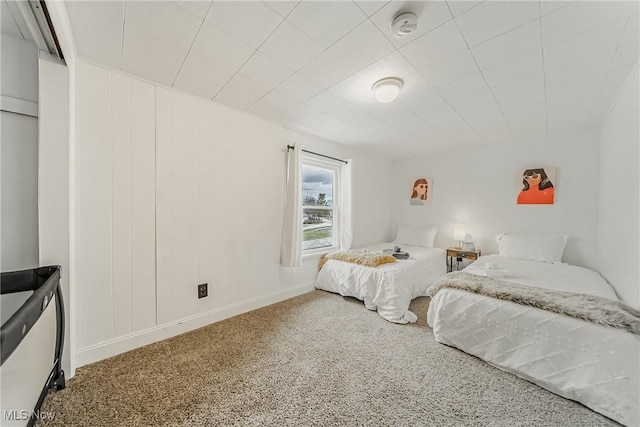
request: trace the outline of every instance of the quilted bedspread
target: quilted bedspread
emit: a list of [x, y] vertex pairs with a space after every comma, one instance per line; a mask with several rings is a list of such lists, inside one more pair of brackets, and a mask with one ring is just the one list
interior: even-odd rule
[[[622, 329], [615, 329], [537, 308], [456, 289], [444, 288], [432, 298], [427, 317], [428, 324], [432, 327], [435, 338], [440, 342], [460, 349], [568, 399], [572, 399], [626, 426], [640, 426], [640, 363], [640, 336]], [[481, 258], [464, 271], [479, 275], [488, 261], [499, 264], [499, 268], [507, 272], [506, 280], [514, 282], [563, 291], [584, 292], [616, 300], [615, 294], [608, 284], [595, 272], [579, 267], [515, 260], [494, 255]]]

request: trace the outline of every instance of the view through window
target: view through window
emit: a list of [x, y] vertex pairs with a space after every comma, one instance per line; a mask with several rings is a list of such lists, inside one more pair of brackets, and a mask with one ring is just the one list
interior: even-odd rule
[[309, 250], [334, 247], [337, 241], [336, 236], [335, 212], [337, 208], [336, 204], [337, 167], [315, 163], [311, 161], [303, 161], [302, 168], [302, 192], [303, 214], [303, 250]]

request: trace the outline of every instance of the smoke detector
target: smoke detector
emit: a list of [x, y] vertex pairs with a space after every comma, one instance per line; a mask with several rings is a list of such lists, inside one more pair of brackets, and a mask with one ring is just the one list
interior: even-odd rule
[[391, 24], [392, 34], [398, 38], [406, 36], [414, 33], [417, 28], [417, 17], [414, 13], [408, 12], [397, 14], [393, 20]]

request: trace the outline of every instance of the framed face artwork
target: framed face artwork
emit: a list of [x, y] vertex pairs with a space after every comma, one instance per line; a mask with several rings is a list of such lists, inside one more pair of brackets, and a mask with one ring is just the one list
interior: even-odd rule
[[520, 189], [517, 199], [517, 205], [546, 204], [554, 204], [555, 196], [556, 168], [534, 168], [532, 169], [526, 169], [520, 172], [519, 177], [519, 182]]
[[415, 206], [422, 206], [426, 205], [431, 201], [433, 188], [432, 185], [432, 179], [427, 177], [428, 178], [419, 178], [413, 181], [411, 189], [410, 205]]

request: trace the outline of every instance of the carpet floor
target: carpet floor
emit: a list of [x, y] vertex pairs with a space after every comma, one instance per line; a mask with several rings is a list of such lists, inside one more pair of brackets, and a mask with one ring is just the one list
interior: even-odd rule
[[56, 412], [56, 419], [38, 423], [44, 426], [223, 426], [227, 425], [326, 426], [332, 425], [403, 426], [613, 426], [617, 424], [579, 404], [562, 398], [460, 351], [436, 342], [426, 320], [429, 298], [416, 299], [410, 308], [419, 316], [418, 324], [409, 325], [392, 324], [365, 308], [361, 302], [321, 291], [313, 292], [80, 368], [64, 390], [48, 395], [41, 410]]

